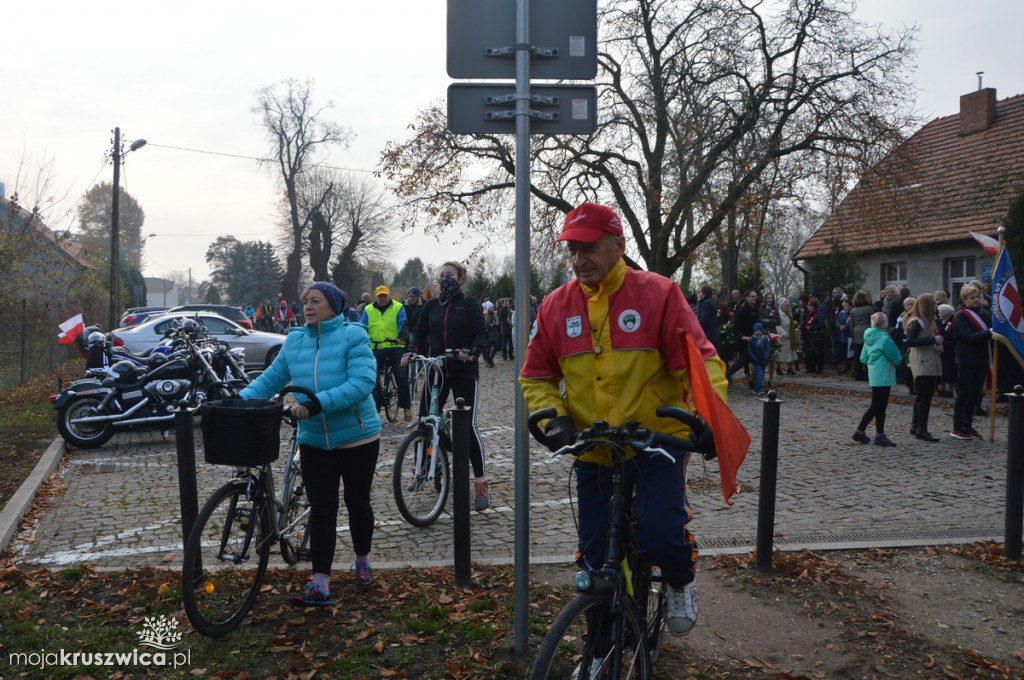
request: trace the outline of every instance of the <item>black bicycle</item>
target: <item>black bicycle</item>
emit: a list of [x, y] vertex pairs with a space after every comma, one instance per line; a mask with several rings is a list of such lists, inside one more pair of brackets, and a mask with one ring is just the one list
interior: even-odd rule
[[[530, 680], [562, 678], [577, 680], [615, 679], [646, 680], [659, 654], [666, 624], [666, 584], [658, 569], [639, 556], [634, 539], [636, 524], [635, 507], [625, 493], [624, 473], [631, 451], [670, 456], [660, 445], [689, 452], [696, 449], [700, 440], [709, 451], [712, 447], [701, 438], [707, 435], [703, 421], [683, 409], [664, 406], [656, 410], [657, 417], [677, 419], [691, 427], [691, 440], [686, 440], [644, 429], [635, 421], [629, 421], [624, 428], [612, 428], [602, 421], [576, 433], [574, 442], [550, 455], [568, 454], [576, 457], [601, 446], [614, 461], [604, 564], [599, 569], [581, 570], [574, 576], [578, 594], [555, 619], [539, 647]], [[530, 415], [528, 426], [535, 439], [546, 446], [547, 440], [539, 424], [557, 415], [554, 409], [546, 409]], [[714, 453], [704, 453], [706, 459], [714, 457]]]
[[[311, 416], [320, 412], [320, 404], [312, 390], [296, 386], [287, 386], [272, 400], [229, 400], [204, 404], [204, 450], [207, 463], [234, 466], [233, 479], [216, 491], [204, 505], [186, 541], [182, 569], [182, 600], [187, 617], [197, 631], [209, 637], [220, 637], [237, 628], [255, 603], [263, 581], [272, 544], [279, 543], [282, 558], [289, 564], [310, 559], [308, 526], [310, 509], [300, 472], [300, 458], [296, 435], [297, 422], [281, 403], [281, 397], [288, 392], [302, 393], [310, 399], [306, 404]], [[280, 496], [276, 495], [271, 464], [279, 456], [279, 426], [282, 421], [293, 427], [283, 474]], [[253, 441], [252, 445], [245, 444], [246, 432]]]
[[383, 410], [388, 421], [394, 423], [398, 418], [398, 388], [390, 356], [384, 352], [386, 343], [390, 345], [400, 341], [392, 339], [386, 339], [382, 341], [371, 341], [373, 353], [377, 361], [377, 374], [373, 394], [376, 407], [378, 411]]

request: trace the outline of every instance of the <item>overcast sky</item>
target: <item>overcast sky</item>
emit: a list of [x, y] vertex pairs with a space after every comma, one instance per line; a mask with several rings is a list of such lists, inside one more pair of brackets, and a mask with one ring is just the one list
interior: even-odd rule
[[[438, 0], [384, 0], [377, 2], [201, 2], [182, 0], [176, 3], [37, 1], [5, 4], [0, 54], [0, 179], [12, 193], [19, 161], [34, 169], [51, 162], [55, 192], [69, 196], [50, 216], [54, 228], [68, 228], [75, 222], [69, 215], [80, 196], [97, 181], [112, 181], [112, 168], [105, 160], [116, 125], [127, 142], [145, 137], [150, 145], [126, 157], [121, 183], [142, 205], [147, 215], [143, 233], [158, 233], [148, 243], [144, 274], [155, 277], [191, 267], [195, 281], [206, 277], [205, 249], [219, 234], [233, 234], [241, 240], [268, 239], [276, 218], [274, 177], [249, 158], [267, 155], [268, 145], [253, 111], [257, 90], [287, 78], [315, 78], [315, 103], [335, 103], [330, 118], [351, 128], [357, 136], [348, 150], [335, 152], [328, 164], [367, 172], [375, 169], [380, 151], [389, 140], [406, 140], [417, 109], [445, 96], [445, 3]], [[917, 106], [926, 118], [956, 114], [959, 96], [977, 88], [977, 71], [984, 71], [984, 86], [996, 88], [999, 99], [1024, 92], [1019, 32], [1024, 20], [1022, 0], [863, 0], [857, 12], [860, 18], [893, 27], [920, 24], [916, 80], [920, 93]], [[395, 251], [397, 264], [415, 255], [432, 264], [468, 252], [468, 245], [406, 236]]]

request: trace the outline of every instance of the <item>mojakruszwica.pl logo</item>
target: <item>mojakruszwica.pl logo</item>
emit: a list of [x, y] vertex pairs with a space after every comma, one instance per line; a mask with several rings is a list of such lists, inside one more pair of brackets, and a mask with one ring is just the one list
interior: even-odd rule
[[54, 667], [125, 666], [171, 666], [175, 668], [191, 665], [191, 649], [177, 649], [184, 644], [183, 633], [178, 630], [179, 621], [173, 617], [161, 615], [144, 619], [140, 630], [134, 632], [141, 646], [130, 651], [118, 652], [51, 650], [44, 649], [37, 652], [9, 652], [9, 664], [12, 668], [21, 666], [43, 669]]

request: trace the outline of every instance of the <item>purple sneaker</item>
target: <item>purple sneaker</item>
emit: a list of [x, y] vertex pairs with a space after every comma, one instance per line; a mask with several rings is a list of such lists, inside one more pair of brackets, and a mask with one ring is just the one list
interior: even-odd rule
[[871, 441], [869, 436], [862, 430], [856, 430], [852, 436], [852, 439], [860, 443], [865, 444], [869, 443]]
[[885, 433], [879, 433], [875, 435], [874, 444], [885, 447], [894, 447], [897, 445], [887, 437]]

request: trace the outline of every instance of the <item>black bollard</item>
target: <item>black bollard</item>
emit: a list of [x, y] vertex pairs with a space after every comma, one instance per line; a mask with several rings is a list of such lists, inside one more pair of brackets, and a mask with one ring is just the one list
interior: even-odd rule
[[1004, 557], [1008, 560], [1020, 560], [1022, 555], [1022, 522], [1024, 522], [1024, 442], [1022, 438], [1024, 431], [1024, 386], [1016, 385], [1013, 393], [1008, 395], [1009, 407], [1009, 418], [1007, 452], [1007, 479], [1004, 530]]
[[451, 421], [453, 453], [452, 467], [454, 534], [454, 568], [456, 585], [460, 587], [468, 587], [472, 585], [471, 574], [471, 554], [469, 500], [469, 454], [472, 431], [472, 409], [466, 407], [464, 398], [457, 398], [456, 407], [449, 412]]
[[[189, 410], [187, 401], [182, 400], [174, 415], [179, 490], [182, 524], [183, 548], [198, 517], [198, 499], [193, 421], [193, 413]], [[194, 570], [195, 578], [200, 578], [202, 573], [201, 555], [197, 554]]]
[[763, 413], [761, 465], [756, 550], [756, 569], [761, 572], [770, 571], [773, 565], [773, 543], [778, 461], [778, 445], [781, 404], [775, 391], [769, 391], [764, 403]]

